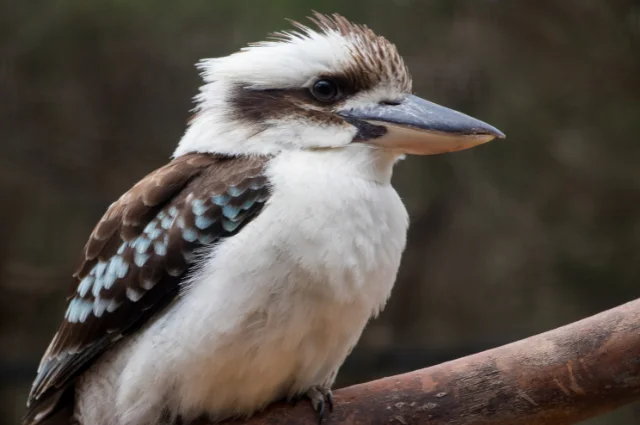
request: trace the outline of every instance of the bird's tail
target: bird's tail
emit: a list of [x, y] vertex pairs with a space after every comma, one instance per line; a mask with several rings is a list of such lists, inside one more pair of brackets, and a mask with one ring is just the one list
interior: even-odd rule
[[22, 420], [22, 425], [77, 425], [77, 422], [73, 419], [74, 392], [71, 387], [66, 389], [62, 389], [46, 394], [36, 400], [32, 400], [29, 404], [26, 412]]

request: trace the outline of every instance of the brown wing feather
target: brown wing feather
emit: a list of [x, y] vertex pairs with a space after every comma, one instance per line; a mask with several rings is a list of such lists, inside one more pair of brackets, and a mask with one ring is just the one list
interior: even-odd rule
[[38, 423], [40, 418], [34, 420], [39, 413], [53, 414], [59, 406], [50, 407], [54, 399], [105, 350], [126, 334], [136, 330], [172, 300], [178, 292], [180, 283], [191, 267], [197, 250], [221, 238], [234, 235], [259, 212], [268, 197], [268, 185], [262, 173], [267, 158], [225, 157], [203, 154], [191, 154], [182, 156], [147, 176], [111, 205], [92, 233], [84, 249], [84, 260], [74, 275], [76, 281], [69, 299], [64, 321], [43, 357], [31, 391], [25, 423]]

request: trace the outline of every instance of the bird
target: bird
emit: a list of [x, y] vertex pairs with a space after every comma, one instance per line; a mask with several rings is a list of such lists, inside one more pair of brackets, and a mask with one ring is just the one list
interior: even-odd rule
[[229, 56], [201, 60], [197, 65], [203, 81], [195, 100], [193, 114], [169, 162], [147, 175], [107, 208], [86, 242], [61, 325], [43, 356], [29, 395], [23, 424], [142, 425], [187, 423], [203, 416], [212, 421], [249, 416], [277, 400], [307, 398], [321, 422], [333, 407], [332, 387], [341, 366], [357, 342], [366, 324], [384, 308], [395, 281], [405, 244], [409, 220], [407, 210], [391, 183], [393, 167], [407, 155], [432, 155], [470, 148], [506, 136], [492, 125], [414, 95], [410, 73], [395, 45], [369, 28], [339, 15], [314, 12], [307, 25], [293, 20], [291, 30], [274, 33], [265, 41], [250, 44]]

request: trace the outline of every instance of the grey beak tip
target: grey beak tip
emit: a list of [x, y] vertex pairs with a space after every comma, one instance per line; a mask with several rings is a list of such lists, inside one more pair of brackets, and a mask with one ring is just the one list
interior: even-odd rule
[[495, 136], [495, 138], [500, 139], [505, 139], [506, 137], [506, 135], [501, 131], [496, 128], [492, 127], [488, 130], [489, 131], [485, 130], [486, 134], [489, 134]]

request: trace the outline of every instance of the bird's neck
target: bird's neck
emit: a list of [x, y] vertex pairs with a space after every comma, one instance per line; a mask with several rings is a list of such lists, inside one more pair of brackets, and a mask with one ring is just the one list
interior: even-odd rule
[[281, 168], [286, 169], [287, 178], [305, 181], [316, 176], [324, 175], [328, 179], [336, 181], [352, 179], [369, 181], [384, 185], [390, 184], [393, 166], [398, 159], [398, 155], [388, 151], [376, 150], [361, 144], [354, 144], [343, 148], [316, 150], [307, 150], [285, 151], [277, 155], [273, 160]]
[[215, 109], [200, 111], [195, 115], [173, 154], [174, 158], [192, 152], [232, 155], [238, 154], [239, 150], [243, 153], [257, 155], [274, 155], [278, 147], [271, 143], [265, 143], [260, 137], [256, 137], [256, 129], [251, 126], [242, 125], [231, 121]]

